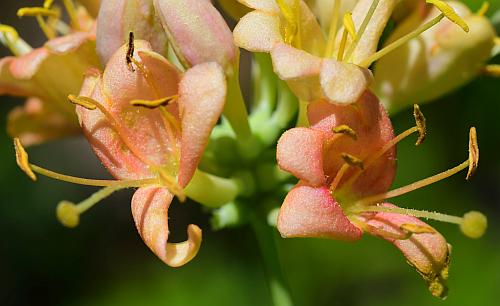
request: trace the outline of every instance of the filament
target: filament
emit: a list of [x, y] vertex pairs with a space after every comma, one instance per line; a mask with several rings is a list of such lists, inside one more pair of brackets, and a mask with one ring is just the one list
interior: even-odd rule
[[332, 57], [333, 55], [337, 30], [338, 23], [339, 19], [340, 9], [340, 1], [342, 0], [334, 0], [334, 4], [333, 8], [332, 17], [330, 24], [328, 42], [327, 41], [327, 46], [324, 53], [325, 57]]
[[354, 51], [356, 47], [372, 17], [378, 5], [380, 0], [373, 0], [373, 1], [355, 37], [348, 50], [346, 54], [346, 59], [349, 59]]

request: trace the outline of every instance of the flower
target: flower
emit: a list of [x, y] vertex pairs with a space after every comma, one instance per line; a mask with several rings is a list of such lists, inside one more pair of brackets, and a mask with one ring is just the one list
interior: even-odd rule
[[[455, 89], [468, 82], [482, 72], [486, 62], [492, 57], [496, 33], [490, 21], [484, 16], [487, 6], [483, 6], [481, 10], [474, 14], [462, 3], [455, 1], [448, 2], [467, 24], [470, 31], [466, 33], [453, 25], [450, 21], [444, 21], [419, 36], [415, 39], [407, 42], [401, 47], [379, 60], [375, 66], [375, 80], [373, 88], [391, 114], [414, 104], [429, 102]], [[435, 8], [429, 8], [421, 1], [421, 8], [414, 11], [399, 24], [387, 39], [388, 44], [407, 34], [410, 30], [427, 22], [439, 14], [439, 10]], [[394, 69], [394, 65], [398, 65], [399, 69]]]
[[413, 133], [419, 132], [418, 145], [425, 138], [425, 119], [417, 106], [415, 110], [416, 125], [395, 138], [392, 125], [383, 107], [375, 95], [367, 90], [356, 104], [345, 106], [333, 105], [324, 101], [316, 101], [309, 104], [308, 109], [310, 128], [299, 127], [288, 130], [280, 138], [277, 148], [277, 159], [280, 167], [296, 176], [300, 181], [287, 195], [279, 213], [277, 227], [283, 237], [316, 237], [350, 241], [358, 240], [365, 232], [389, 241], [401, 251], [408, 261], [426, 280], [433, 296], [445, 297], [450, 250], [443, 236], [416, 217], [421, 217], [459, 224], [466, 235], [476, 238], [484, 233], [486, 220], [482, 214], [474, 212], [473, 217], [466, 215], [462, 218], [435, 213], [399, 208], [385, 200], [441, 180], [465, 168], [469, 168], [468, 178], [477, 165], [478, 156], [475, 129], [471, 129], [469, 159], [452, 169], [410, 185], [389, 191], [395, 175], [396, 165], [396, 143]]
[[[8, 120], [8, 131], [11, 136], [20, 138], [24, 145], [33, 145], [61, 137], [81, 133], [74, 111], [74, 107], [67, 103], [67, 94], [78, 91], [83, 81], [83, 73], [91, 67], [99, 67], [99, 62], [95, 53], [95, 33], [92, 19], [81, 6], [69, 6], [68, 11], [73, 18], [69, 32], [62, 27], [64, 23], [59, 19], [59, 13], [55, 8], [51, 8], [52, 3], [48, 1], [44, 8], [24, 8], [18, 11], [19, 16], [32, 15], [37, 16], [37, 20], [49, 39], [42, 47], [33, 49], [19, 37], [14, 28], [4, 25], [0, 25], [0, 40], [11, 50], [14, 55], [0, 59], [0, 94], [27, 97], [26, 105], [17, 107], [10, 112]], [[58, 30], [62, 31], [63, 36], [55, 37]], [[71, 69], [61, 69], [61, 67], [71, 67]], [[49, 16], [47, 20], [43, 19], [45, 15]]]

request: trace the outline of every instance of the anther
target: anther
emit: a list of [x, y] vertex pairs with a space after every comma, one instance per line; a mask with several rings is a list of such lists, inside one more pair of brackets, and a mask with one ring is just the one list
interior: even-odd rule
[[16, 155], [16, 160], [17, 164], [23, 172], [25, 172], [28, 176], [30, 178], [34, 181], [37, 179], [29, 164], [28, 155], [23, 146], [19, 138], [14, 138], [14, 144]]
[[347, 153], [342, 153], [341, 156], [342, 158], [348, 165], [358, 167], [363, 170], [364, 168], [364, 164], [362, 160], [354, 156]]
[[134, 34], [131, 30], [131, 32], [129, 32], [128, 49], [126, 55], [126, 62], [128, 67], [131, 72], [135, 72], [135, 70], [133, 67], [132, 62], [133, 64], [134, 46]]
[[78, 207], [73, 203], [66, 201], [61, 201], [58, 205], [56, 209], [56, 214], [57, 218], [61, 224], [69, 228], [73, 228], [79, 225], [80, 213]]
[[477, 136], [475, 127], [471, 127], [470, 129], [469, 138], [469, 165], [468, 172], [466, 178], [468, 181], [470, 178], [474, 173], [477, 168], [479, 159], [479, 148], [477, 142]]
[[152, 109], [157, 108], [161, 106], [165, 106], [168, 105], [174, 101], [177, 100], [178, 96], [174, 95], [175, 96], [164, 97], [159, 99], [153, 100], [148, 100], [136, 99], [131, 101], [130, 104], [134, 106], [139, 106], [148, 108]]
[[487, 219], [485, 215], [477, 211], [471, 211], [464, 214], [460, 228], [463, 234], [470, 238], [476, 239], [482, 237], [485, 232], [487, 228]]
[[56, 17], [57, 19], [58, 15], [59, 15], [57, 11], [51, 9], [38, 7], [24, 7], [26, 8], [22, 8], [17, 11], [17, 16], [19, 17], [30, 16], [34, 17], [41, 16], [52, 17]]
[[455, 12], [451, 6], [443, 1], [439, 0], [426, 0], [426, 2], [432, 4], [445, 15], [446, 18], [458, 25], [466, 32], [469, 32], [469, 28], [466, 22]]
[[55, 0], [45, 0], [43, 6], [44, 8], [49, 9], [50, 9], [50, 8], [52, 5], [54, 1]]
[[342, 134], [351, 138], [355, 140], [357, 140], [357, 134], [352, 128], [347, 125], [340, 125], [338, 126], [333, 128], [332, 131], [333, 133], [338, 134]]
[[352, 18], [352, 14], [353, 13], [349, 12], [345, 14], [343, 18], [343, 23], [345, 28], [348, 32], [350, 36], [351, 36], [353, 40], [356, 40], [357, 36], [353, 19]]
[[432, 233], [435, 233], [435, 230], [429, 226], [426, 226], [409, 223], [405, 223], [400, 226], [400, 229], [412, 234]]
[[[491, 65], [486, 65], [482, 70], [484, 74], [495, 77], [500, 77], [500, 65], [498, 64], [489, 64]], [[500, 46], [500, 42], [496, 43]]]
[[97, 107], [96, 103], [98, 103], [98, 102], [90, 98], [82, 96], [75, 96], [70, 94], [69, 96], [68, 94], [68, 100], [72, 103], [76, 105], [78, 105], [85, 108], [89, 110], [95, 110]]
[[413, 113], [415, 120], [419, 136], [415, 144], [415, 145], [419, 146], [418, 145], [422, 144], [426, 137], [426, 121], [425, 117], [417, 104], [414, 104], [414, 111]]

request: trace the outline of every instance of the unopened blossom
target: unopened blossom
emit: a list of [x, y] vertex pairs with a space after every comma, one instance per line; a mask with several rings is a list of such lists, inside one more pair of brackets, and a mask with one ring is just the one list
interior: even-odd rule
[[317, 101], [309, 104], [308, 109], [310, 128], [293, 128], [283, 134], [277, 145], [277, 159], [280, 167], [296, 176], [300, 181], [287, 195], [279, 213], [277, 227], [283, 237], [315, 237], [349, 241], [359, 240], [364, 232], [379, 237], [390, 242], [402, 252], [408, 262], [425, 278], [432, 294], [439, 297], [445, 297], [450, 255], [450, 249], [444, 237], [433, 228], [416, 217], [422, 217], [459, 224], [466, 235], [476, 238], [484, 233], [486, 221], [483, 215], [477, 212], [467, 214], [462, 218], [441, 214], [401, 208], [389, 203], [388, 199], [441, 180], [465, 168], [469, 168], [468, 178], [477, 166], [478, 152], [474, 128], [470, 132], [470, 156], [465, 162], [454, 168], [408, 186], [388, 191], [394, 179], [396, 167], [396, 143], [413, 133], [419, 132], [418, 145], [425, 139], [425, 119], [417, 106], [415, 110], [416, 125], [395, 138], [392, 125], [383, 107], [376, 96], [367, 90], [355, 104], [346, 106], [333, 105], [325, 101]]
[[[488, 60], [492, 57], [496, 32], [488, 18], [484, 16], [487, 5], [474, 14], [463, 3], [456, 1], [448, 2], [469, 27], [468, 34], [447, 20], [439, 23], [413, 40], [407, 41], [403, 46], [382, 58], [375, 64], [375, 81], [373, 89], [390, 112], [396, 112], [413, 104], [429, 102], [465, 84], [482, 72]], [[386, 44], [390, 43], [407, 34], [412, 29], [420, 26], [436, 17], [440, 12], [435, 8], [426, 6], [424, 1], [420, 1], [420, 8], [415, 10], [397, 26], [388, 38]], [[393, 69], [397, 65], [399, 69]]]
[[[8, 131], [11, 136], [20, 138], [24, 145], [31, 145], [65, 136], [79, 134], [80, 130], [74, 110], [74, 106], [67, 104], [67, 94], [78, 91], [83, 82], [83, 73], [91, 67], [100, 67], [95, 51], [95, 32], [93, 20], [82, 6], [69, 4], [66, 8], [72, 17], [69, 24], [64, 27], [60, 25], [65, 23], [59, 19], [59, 11], [54, 8], [52, 1], [47, 1], [44, 7], [23, 8], [19, 10], [18, 15], [23, 16], [35, 16], [49, 39], [43, 46], [34, 49], [23, 40], [12, 27], [0, 25], [0, 39], [4, 45], [10, 49], [13, 55], [0, 59], [0, 94], [27, 97], [25, 105], [17, 107], [11, 111], [8, 117]], [[71, 69], [62, 69], [66, 67], [71, 67]]]

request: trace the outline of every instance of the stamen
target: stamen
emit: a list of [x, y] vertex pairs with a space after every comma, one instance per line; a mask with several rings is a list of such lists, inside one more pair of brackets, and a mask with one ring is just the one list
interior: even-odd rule
[[352, 19], [352, 12], [348, 12], [344, 14], [343, 19], [344, 30], [342, 36], [339, 49], [338, 52], [337, 60], [339, 61], [343, 61], [344, 53], [347, 41], [348, 35], [349, 34], [353, 40], [355, 39], [356, 35], [356, 33], [354, 23]]
[[344, 28], [344, 29], [341, 40], [337, 56], [337, 60], [339, 61], [343, 61], [343, 55], [345, 48], [347, 40], [347, 37], [348, 33], [346, 28]]
[[58, 12], [54, 10], [42, 7], [23, 7], [25, 8], [20, 8], [17, 12], [17, 16], [20, 17], [30, 16], [33, 17], [43, 16], [50, 17], [58, 17]]
[[467, 24], [454, 10], [450, 5], [443, 1], [439, 0], [426, 0], [426, 2], [432, 4], [445, 15], [448, 19], [456, 24], [462, 28], [465, 32], [469, 32], [469, 28]]
[[68, 100], [72, 103], [83, 107], [89, 110], [94, 110], [97, 108], [96, 103], [97, 101], [87, 97], [81, 96], [76, 97], [76, 96], [70, 94], [69, 96], [68, 94]]
[[364, 168], [364, 164], [362, 160], [354, 156], [347, 153], [343, 153], [342, 152], [341, 157], [345, 162], [346, 163], [351, 166], [358, 167], [363, 170]]
[[442, 20], [445, 16], [444, 14], [440, 14], [426, 23], [422, 25], [418, 28], [402, 37], [380, 50], [370, 56], [361, 62], [359, 65], [360, 66], [367, 68], [374, 62], [384, 56], [403, 45], [408, 41], [418, 36]]
[[469, 180], [470, 178], [474, 173], [477, 168], [479, 159], [479, 148], [477, 142], [477, 136], [475, 127], [471, 127], [469, 134], [469, 167], [466, 179]]
[[300, 0], [295, 0], [293, 5], [293, 9], [295, 13], [296, 23], [297, 30], [296, 31], [296, 36], [294, 40], [294, 46], [299, 49], [302, 49], [301, 30], [302, 31], [301, 15]]
[[294, 11], [294, 9], [289, 7], [285, 0], [276, 0], [281, 12], [287, 23], [287, 25], [285, 28], [285, 42], [289, 44], [292, 44], [294, 40], [297, 33], [297, 26], [300, 21], [297, 22], [296, 17]]
[[70, 18], [70, 22], [72, 26], [75, 30], [80, 30], [80, 27], [76, 10], [76, 8], [72, 0], [63, 0], [63, 3], [65, 7], [69, 17]]
[[6, 46], [12, 53], [17, 56], [25, 54], [32, 50], [31, 46], [27, 44], [24, 40], [20, 38], [18, 32], [12, 27], [4, 24], [0, 24], [0, 42]]
[[23, 146], [19, 138], [14, 138], [14, 144], [16, 155], [16, 160], [17, 164], [21, 170], [27, 174], [33, 181], [36, 181], [36, 176], [33, 172], [29, 165], [29, 162], [28, 155]]
[[350, 164], [346, 163], [344, 163], [337, 173], [334, 179], [330, 185], [329, 191], [330, 189], [331, 194], [333, 194], [337, 188], [340, 182], [346, 171], [350, 168]]
[[417, 130], [419, 132], [419, 136], [415, 144], [417, 146], [422, 144], [426, 137], [426, 121], [425, 117], [421, 111], [419, 106], [418, 104], [414, 104], [414, 110], [413, 114], [415, 119]]
[[500, 46], [500, 37], [495, 37], [494, 40], [494, 44], [498, 46]]
[[344, 15], [343, 22], [344, 25], [346, 30], [347, 30], [354, 42], [355, 41], [357, 40], [357, 36], [353, 19], [352, 18], [352, 14], [353, 13], [349, 12]]
[[487, 12], [489, 10], [490, 4], [488, 1], [487, 1], [483, 2], [483, 3], [481, 7], [476, 13], [477, 16], [484, 16]]
[[379, 3], [379, 0], [373, 0], [373, 1], [356, 35], [348, 50], [346, 54], [346, 58], [349, 59], [354, 51], [359, 41], [370, 21]]
[[174, 95], [172, 96], [166, 97], [154, 100], [145, 100], [139, 99], [133, 100], [129, 103], [134, 106], [140, 106], [145, 107], [150, 109], [154, 109], [159, 107], [161, 106], [165, 106], [177, 100], [178, 99], [178, 95]]
[[44, 8], [49, 9], [50, 9], [54, 1], [55, 0], [45, 0], [43, 6]]
[[173, 194], [178, 197], [179, 201], [184, 202], [185, 202], [186, 198], [186, 196], [183, 189], [180, 187], [175, 178], [170, 175], [163, 169], [159, 168], [157, 170], [159, 174], [162, 185], [166, 186], [172, 194]]
[[337, 30], [338, 21], [340, 12], [340, 1], [342, 0], [334, 0], [334, 4], [332, 13], [332, 17], [329, 30], [329, 35], [326, 49], [325, 50], [325, 57], [332, 57], [333, 55]]
[[135, 69], [134, 69], [132, 64], [133, 60], [134, 48], [134, 34], [131, 30], [131, 32], [129, 32], [128, 49], [126, 55], [126, 62], [130, 71], [135, 73]]
[[434, 229], [428, 226], [424, 226], [410, 223], [405, 223], [400, 226], [400, 230], [401, 229], [409, 233], [414, 234], [431, 233], [435, 233]]
[[357, 140], [357, 133], [351, 128], [347, 125], [340, 125], [332, 129], [332, 132], [336, 134], [341, 134], [349, 137], [353, 139], [353, 140]]
[[[500, 65], [498, 64], [492, 64], [488, 65], [487, 64], [484, 68], [483, 66], [483, 73], [490, 76], [496, 77], [500, 77]], [[500, 45], [500, 44], [498, 42], [496, 43]]]

